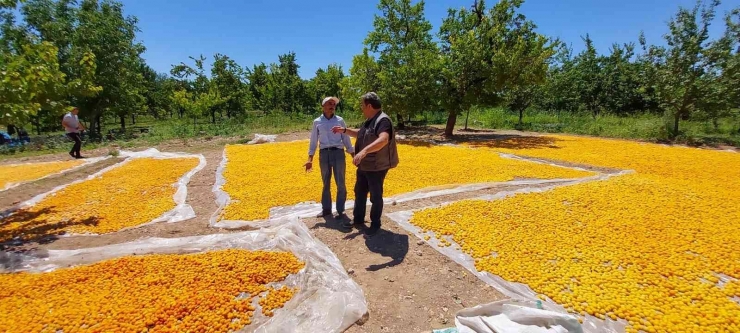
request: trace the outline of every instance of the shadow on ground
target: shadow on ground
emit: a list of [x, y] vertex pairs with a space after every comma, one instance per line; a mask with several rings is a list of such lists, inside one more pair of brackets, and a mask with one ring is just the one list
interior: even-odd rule
[[557, 139], [551, 137], [531, 136], [525, 136], [502, 134], [502, 135], [490, 133], [481, 133], [483, 134], [459, 135], [453, 138], [451, 142], [459, 144], [466, 144], [472, 147], [481, 147], [518, 150], [516, 149], [542, 149], [540, 148], [557, 149], [561, 148], [556, 145]]
[[373, 264], [365, 268], [368, 271], [376, 271], [398, 265], [402, 263], [409, 251], [409, 236], [405, 234], [398, 234], [387, 230], [381, 229], [372, 237], [365, 237], [364, 234], [366, 227], [364, 224], [359, 226], [357, 232], [345, 236], [345, 239], [353, 239], [359, 236], [365, 238], [365, 244], [370, 251], [381, 255], [381, 256], [390, 258], [390, 261], [380, 264]]
[[432, 127], [416, 127], [398, 132], [407, 138], [399, 141], [401, 143], [416, 146], [428, 147], [435, 143], [467, 144], [472, 147], [481, 147], [505, 149], [534, 149], [541, 148], [558, 149], [557, 143], [558, 139], [550, 137], [521, 134], [506, 134], [496, 133], [490, 130], [478, 130], [474, 129], [462, 130], [458, 130], [452, 138], [445, 137], [443, 129]]
[[346, 228], [341, 225], [346, 221], [351, 221], [346, 215], [339, 219], [332, 216], [326, 216], [322, 218], [324, 222], [322, 223], [317, 223], [309, 229], [313, 230], [320, 228], [324, 228], [331, 229], [339, 231], [343, 233], [347, 233], [351, 232], [351, 228]]
[[32, 208], [27, 210], [24, 209], [16, 211], [0, 220], [0, 250], [11, 250], [29, 243], [48, 244], [58, 239], [58, 236], [64, 234], [69, 227], [76, 226], [97, 226], [100, 222], [100, 218], [93, 216], [51, 222], [43, 217], [56, 212], [52, 206], [38, 210]]

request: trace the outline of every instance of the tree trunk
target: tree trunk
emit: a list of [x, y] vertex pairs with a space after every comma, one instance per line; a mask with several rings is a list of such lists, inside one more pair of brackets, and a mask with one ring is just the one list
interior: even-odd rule
[[196, 119], [198, 118], [194, 117], [193, 116], [193, 120], [194, 128], [193, 126], [194, 132], [195, 134], [196, 128]]
[[715, 131], [718, 131], [719, 130], [718, 117], [714, 117], [712, 120], [713, 126]]
[[216, 119], [215, 114], [216, 116], [216, 111], [211, 111], [211, 113], [212, 123], [214, 124], [216, 123]]
[[448, 117], [445, 129], [444, 135], [447, 137], [452, 137], [453, 135], [454, 128], [456, 123], [457, 115], [457, 111], [455, 110], [451, 110], [448, 115]]
[[96, 115], [95, 115], [92, 126], [92, 132], [98, 135], [100, 135], [102, 131], [101, 122], [101, 117], [103, 117], [99, 114], [98, 114]]
[[36, 124], [37, 135], [41, 135], [41, 126], [40, 115], [37, 115], [36, 118]]
[[470, 109], [469, 107], [466, 113], [465, 124], [464, 126], [465, 130], [468, 130], [468, 121], [471, 107]]
[[396, 114], [397, 122], [397, 129], [402, 130], [406, 129], [405, 128], [405, 125], [404, 120], [401, 114], [399, 113]]
[[132, 125], [135, 125], [136, 123], [135, 119], [135, 115], [133, 112], [131, 115], [131, 121]]
[[523, 115], [524, 109], [520, 109], [519, 112], [519, 125], [521, 126], [523, 123]]
[[674, 116], [674, 125], [673, 129], [672, 138], [676, 138], [678, 136], [679, 130], [679, 122], [681, 117], [681, 113], [680, 112], [676, 112], [676, 113]]
[[125, 118], [125, 116], [121, 115], [120, 117], [119, 115], [120, 121], [121, 129], [124, 130], [126, 129]]

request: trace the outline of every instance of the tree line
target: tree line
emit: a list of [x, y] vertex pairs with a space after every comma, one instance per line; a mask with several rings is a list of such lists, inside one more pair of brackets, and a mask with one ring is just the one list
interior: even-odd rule
[[[651, 44], [640, 34], [636, 43], [614, 44], [606, 55], [598, 53], [589, 35], [583, 36], [584, 50], [575, 55], [566, 42], [538, 33], [536, 24], [521, 13], [522, 0], [502, 0], [490, 7], [482, 0], [474, 0], [469, 8], [450, 9], [436, 32], [424, 14], [424, 1], [380, 0], [371, 31], [367, 34], [362, 52], [354, 57], [347, 76], [340, 65], [332, 64], [316, 71], [314, 78], [306, 80], [297, 75], [299, 67], [295, 52], [279, 55], [276, 63], [242, 66], [226, 55], [198, 56], [172, 66], [170, 73], [159, 73], [147, 65], [141, 55], [146, 49], [135, 37], [139, 31], [136, 18], [125, 14], [121, 3], [109, 0], [32, 0], [24, 1], [2, 0], [0, 10], [0, 124], [32, 124], [39, 128], [58, 126], [59, 117], [71, 104], [79, 107], [92, 132], [100, 135], [104, 119], [118, 119], [122, 128], [136, 121], [136, 115], [147, 114], [157, 118], [174, 117], [217, 122], [225, 118], [245, 118], [250, 112], [294, 115], [317, 112], [322, 96], [334, 95], [346, 101], [339, 106], [356, 111], [360, 94], [374, 90], [383, 97], [385, 111], [393, 115], [401, 128], [408, 119], [428, 111], [447, 113], [446, 135], [451, 135], [460, 115], [465, 115], [471, 108], [501, 106], [518, 114], [520, 124], [528, 109], [589, 114], [597, 118], [602, 112], [626, 116], [644, 113], [664, 114], [670, 121], [670, 135], [679, 135], [681, 120], [698, 119], [714, 122], [736, 113], [740, 104], [740, 6], [722, 16], [725, 29], [721, 36], [711, 40], [708, 29], [715, 19], [720, 1], [698, 2], [691, 8], [679, 8], [669, 22], [663, 42]], [[15, 11], [23, 15], [19, 23]]]

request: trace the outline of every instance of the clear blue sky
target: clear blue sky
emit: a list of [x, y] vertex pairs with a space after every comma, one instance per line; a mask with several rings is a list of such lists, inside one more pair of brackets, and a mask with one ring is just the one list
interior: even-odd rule
[[[210, 58], [215, 53], [226, 54], [243, 66], [250, 67], [254, 64], [276, 62], [278, 54], [294, 51], [297, 55], [301, 77], [311, 78], [317, 69], [334, 62], [342, 65], [346, 73], [349, 69], [353, 55], [361, 52], [363, 40], [371, 29], [378, 1], [370, 0], [272, 0], [123, 0], [126, 14], [138, 17], [141, 31], [138, 36], [148, 49], [143, 56], [153, 68], [162, 72], [169, 72], [171, 65], [188, 60], [188, 56], [204, 55]], [[581, 35], [590, 34], [600, 52], [607, 52], [612, 43], [636, 42], [640, 30], [644, 31], [649, 43], [661, 43], [663, 34], [667, 31], [666, 23], [680, 5], [692, 7], [695, 0], [529, 0], [522, 6], [522, 12], [536, 23], [542, 33], [560, 38], [570, 44], [576, 53], [582, 49]], [[433, 25], [435, 34], [449, 7], [469, 7], [474, 0], [432, 0], [426, 2], [426, 16]], [[717, 14], [720, 18], [732, 7], [740, 5], [740, 1], [725, 1]], [[712, 33], [716, 36], [721, 34], [723, 22], [716, 20]]]

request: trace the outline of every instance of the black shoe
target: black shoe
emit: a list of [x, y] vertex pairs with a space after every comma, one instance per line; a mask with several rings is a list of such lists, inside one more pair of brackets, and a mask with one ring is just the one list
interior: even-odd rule
[[343, 221], [344, 220], [348, 220], [349, 218], [345, 213], [341, 212], [336, 215], [335, 218], [337, 220]]
[[329, 211], [323, 210], [321, 213], [317, 214], [316, 218], [320, 218], [331, 215], [332, 214], [331, 211]]
[[69, 155], [73, 158], [77, 158], [73, 152], [70, 152]]
[[378, 234], [380, 227], [370, 227], [365, 231], [365, 235], [367, 238], [371, 238]]
[[83, 159], [86, 157], [79, 155], [75, 156], [76, 159]]
[[351, 228], [356, 225], [360, 225], [364, 223], [360, 222], [357, 222], [347, 218], [342, 222], [342, 226], [346, 228]]

